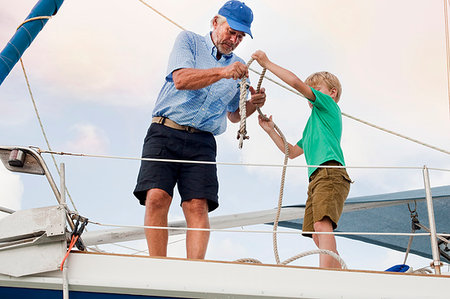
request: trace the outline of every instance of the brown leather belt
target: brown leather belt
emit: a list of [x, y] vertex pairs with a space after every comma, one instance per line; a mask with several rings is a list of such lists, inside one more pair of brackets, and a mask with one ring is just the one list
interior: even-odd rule
[[168, 118], [164, 117], [158, 117], [160, 116], [156, 117], [153, 117], [152, 119], [152, 123], [156, 123], [161, 124], [168, 127], [178, 130], [186, 131], [187, 132], [192, 133], [205, 132], [193, 127], [182, 125], [180, 125], [173, 121]]

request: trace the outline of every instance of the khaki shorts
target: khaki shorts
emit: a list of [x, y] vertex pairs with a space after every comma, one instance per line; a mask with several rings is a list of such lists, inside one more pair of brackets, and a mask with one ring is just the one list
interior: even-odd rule
[[[345, 168], [319, 168], [311, 175], [308, 190], [308, 198], [306, 204], [303, 225], [303, 232], [314, 232], [314, 223], [319, 221], [328, 216], [332, 221], [333, 229], [337, 229], [337, 224], [343, 210], [343, 206], [349, 192], [351, 180]], [[329, 161], [322, 165], [342, 165], [337, 162], [333, 161]], [[303, 233], [303, 236], [312, 237], [312, 234]]]

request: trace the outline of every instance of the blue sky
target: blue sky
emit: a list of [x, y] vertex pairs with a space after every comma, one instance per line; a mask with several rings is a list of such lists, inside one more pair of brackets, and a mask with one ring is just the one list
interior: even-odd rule
[[[291, 70], [303, 79], [315, 71], [328, 70], [340, 78], [343, 88], [340, 106], [343, 112], [391, 130], [447, 150], [450, 149], [450, 128], [445, 45], [443, 1], [395, 0], [249, 1], [255, 17], [252, 27], [254, 39], [247, 37], [235, 52], [247, 61], [255, 50], [261, 49], [275, 62]], [[50, 20], [23, 57], [32, 90], [52, 148], [59, 151], [130, 157], [139, 157], [155, 100], [163, 82], [168, 56], [179, 29], [138, 1], [96, 0], [65, 1], [56, 16]], [[56, 156], [57, 162], [65, 162], [68, 188], [80, 213], [97, 222], [142, 225], [144, 211], [132, 194], [139, 165], [138, 161], [67, 157]], [[344, 117], [342, 145], [347, 166], [423, 166], [450, 169], [450, 157], [445, 154], [385, 133]], [[271, 209], [277, 206], [281, 168], [244, 166], [219, 166], [220, 206], [211, 216]], [[4, 145], [31, 145], [46, 149], [19, 63], [0, 87], [0, 143]], [[283, 156], [257, 124], [253, 115], [247, 122], [250, 138], [239, 151], [236, 136], [238, 125], [229, 123], [227, 133], [217, 137], [219, 162], [282, 164]], [[423, 188], [421, 170], [375, 169], [348, 168], [354, 182], [349, 197]], [[56, 201], [42, 177], [12, 174], [0, 166], [0, 205], [13, 209], [54, 205]], [[268, 99], [262, 110], [272, 116], [292, 144], [299, 141], [310, 110], [305, 100], [265, 80]], [[250, 256], [271, 263], [273, 259], [271, 236], [224, 233], [213, 233], [206, 258], [230, 260]], [[185, 28], [203, 34], [210, 30], [209, 21], [224, 1], [189, 1], [167, 0], [147, 2]], [[403, 261], [403, 254], [370, 245], [338, 238], [339, 251], [350, 268], [383, 269]], [[10, 1], [0, 0], [0, 48], [4, 46], [35, 4], [35, 0]], [[283, 205], [303, 204], [306, 199], [307, 177], [305, 168], [288, 168]], [[297, 236], [287, 236], [279, 241], [281, 260], [314, 247], [311, 240]], [[450, 172], [431, 171], [431, 186], [449, 185]], [[170, 220], [183, 219], [177, 195], [171, 206]], [[169, 245], [169, 256], [184, 256], [183, 241]], [[317, 257], [300, 260], [299, 265], [317, 265]], [[414, 257], [415, 269], [428, 265], [428, 261]], [[304, 157], [289, 161], [293, 165], [305, 165]], [[133, 247], [145, 248], [144, 242], [133, 242]], [[57, 178], [50, 157], [46, 155], [46, 160]], [[259, 77], [251, 72], [251, 81], [256, 83]], [[269, 229], [262, 225], [247, 229]], [[261, 70], [255, 62], [251, 68]]]

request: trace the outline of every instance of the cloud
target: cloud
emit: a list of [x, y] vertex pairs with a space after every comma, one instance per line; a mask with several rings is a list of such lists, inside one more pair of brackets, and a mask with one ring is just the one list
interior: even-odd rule
[[100, 128], [97, 127], [90, 124], [79, 124], [72, 126], [71, 131], [75, 132], [74, 133], [74, 138], [66, 143], [65, 147], [69, 150], [73, 152], [92, 153], [101, 153], [103, 154], [108, 152], [110, 142], [104, 131]]

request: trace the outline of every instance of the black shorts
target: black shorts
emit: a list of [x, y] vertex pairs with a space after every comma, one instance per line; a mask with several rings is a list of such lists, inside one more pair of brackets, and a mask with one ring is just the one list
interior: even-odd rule
[[[179, 193], [181, 197], [181, 203], [193, 199], [207, 199], [209, 212], [215, 210], [218, 206], [218, 190], [217, 169], [215, 164], [178, 163], [167, 162], [142, 161], [137, 180], [137, 184], [133, 193], [139, 200], [140, 204], [145, 205], [147, 191], [154, 188], [158, 188], [164, 190], [172, 197], [175, 184], [177, 184]], [[171, 128], [165, 126], [160, 124], [152, 123], [148, 131], [144, 141], [142, 156], [144, 158], [153, 158], [179, 160], [202, 161], [210, 161], [215, 162], [216, 158], [216, 142], [214, 136], [208, 132], [196, 132], [192, 133]]]

